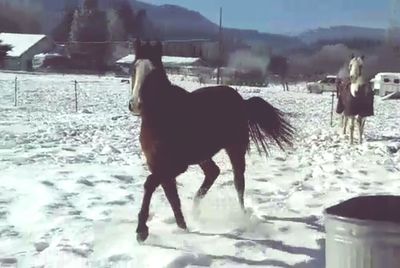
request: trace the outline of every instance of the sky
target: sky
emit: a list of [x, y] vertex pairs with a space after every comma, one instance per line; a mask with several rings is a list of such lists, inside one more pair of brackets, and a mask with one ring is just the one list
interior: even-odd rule
[[264, 32], [291, 34], [297, 34], [303, 31], [313, 29], [320, 27], [326, 27], [338, 25], [346, 25], [363, 26], [375, 28], [387, 28], [391, 17], [391, 2], [394, 0], [142, 0], [142, 1], [158, 5], [165, 4], [173, 4], [188, 8], [197, 11], [215, 23], [219, 22], [219, 7], [223, 7], [223, 26], [244, 29], [254, 29]]

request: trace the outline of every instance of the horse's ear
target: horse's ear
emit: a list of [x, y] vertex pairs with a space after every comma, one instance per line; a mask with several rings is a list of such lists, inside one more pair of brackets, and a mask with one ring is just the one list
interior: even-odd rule
[[352, 53], [350, 57], [350, 59], [354, 59], [355, 57], [354, 53]]

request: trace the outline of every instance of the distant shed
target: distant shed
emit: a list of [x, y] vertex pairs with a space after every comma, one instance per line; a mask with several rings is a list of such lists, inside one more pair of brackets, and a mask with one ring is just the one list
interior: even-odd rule
[[32, 71], [32, 60], [36, 54], [45, 53], [51, 51], [55, 47], [55, 43], [48, 36], [39, 34], [30, 34], [8, 33], [0, 33], [0, 39], [3, 44], [8, 44], [12, 46], [12, 50], [8, 52], [3, 65], [3, 69], [15, 70]]
[[[191, 67], [196, 67], [207, 66], [206, 62], [200, 58], [194, 57], [189, 57], [167, 56], [163, 56], [162, 59], [163, 64], [166, 70], [179, 70], [180, 68]], [[131, 68], [135, 58], [135, 54], [130, 54], [116, 61], [116, 65], [120, 67], [124, 72], [125, 73], [131, 73]]]

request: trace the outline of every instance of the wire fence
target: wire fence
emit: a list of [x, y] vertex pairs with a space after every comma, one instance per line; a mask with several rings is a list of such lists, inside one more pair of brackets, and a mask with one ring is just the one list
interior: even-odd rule
[[93, 113], [97, 110], [108, 110], [113, 109], [117, 106], [126, 108], [129, 96], [130, 83], [129, 79], [125, 79], [114, 77], [86, 76], [41, 75], [32, 75], [18, 74], [13, 76], [11, 75], [0, 76], [0, 105], [13, 106], [25, 109], [31, 112], [40, 111], [67, 113], [73, 113], [82, 112]]

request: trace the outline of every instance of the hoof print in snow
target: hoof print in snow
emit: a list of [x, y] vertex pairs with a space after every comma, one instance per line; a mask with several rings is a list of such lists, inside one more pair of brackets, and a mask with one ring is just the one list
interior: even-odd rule
[[114, 116], [111, 118], [114, 122], [115, 121], [119, 119], [124, 117], [122, 116]]
[[108, 258], [108, 261], [112, 263], [124, 262], [128, 262], [132, 260], [132, 257], [128, 256], [130, 255], [123, 254], [119, 254], [121, 255], [114, 255]]
[[8, 214], [8, 211], [2, 210], [0, 210], [0, 219], [6, 219]]
[[94, 183], [86, 179], [79, 179], [77, 183], [85, 185], [89, 187], [93, 187], [94, 185]]
[[117, 206], [122, 206], [127, 204], [127, 201], [121, 200], [114, 200], [116, 201], [111, 201], [106, 203], [106, 205]]
[[93, 114], [93, 112], [87, 109], [83, 109], [82, 112], [82, 113], [87, 114]]
[[113, 175], [113, 177], [125, 183], [132, 183], [133, 181], [133, 177], [125, 175]]
[[14, 238], [20, 236], [20, 234], [16, 231], [14, 230], [14, 226], [7, 226], [3, 229], [0, 229], [0, 238], [12, 238], [10, 237]]
[[15, 258], [0, 258], [0, 263], [2, 268], [4, 264], [4, 267], [7, 267], [12, 265], [16, 265], [17, 263], [17, 259]]
[[387, 146], [387, 151], [392, 154], [394, 154], [398, 152], [399, 150], [400, 152], [400, 143], [394, 143]]
[[114, 147], [110, 145], [105, 145], [101, 152], [101, 154], [105, 155], [113, 153], [118, 154], [122, 153], [121, 152], [121, 151]]
[[50, 246], [49, 245], [47, 242], [36, 242], [38, 243], [34, 243], [34, 246], [37, 252], [41, 252]]
[[55, 185], [53, 185], [55, 184], [49, 181], [42, 181], [42, 184], [49, 187], [54, 188]]

